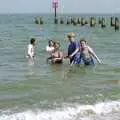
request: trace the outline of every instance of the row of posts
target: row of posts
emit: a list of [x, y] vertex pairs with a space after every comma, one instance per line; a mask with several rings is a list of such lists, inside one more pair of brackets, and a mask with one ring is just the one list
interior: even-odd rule
[[[73, 25], [75, 26], [79, 25], [84, 26], [88, 24], [91, 26], [89, 27], [96, 27], [98, 25], [102, 26], [101, 27], [101, 28], [105, 28], [107, 26], [106, 22], [107, 24], [107, 20], [103, 17], [95, 18], [97, 17], [90, 17], [89, 20], [88, 20], [83, 17], [79, 18], [78, 16], [77, 18], [73, 17], [74, 18], [70, 17], [72, 18], [67, 18], [65, 21], [63, 18], [57, 19], [54, 21], [54, 24], [60, 24]], [[110, 17], [110, 21], [109, 19], [110, 23], [110, 26], [115, 28], [115, 31], [119, 30], [119, 25], [120, 27], [119, 23], [120, 25], [119, 18], [117, 17]], [[44, 19], [42, 18], [44, 17], [36, 17], [35, 20], [35, 24], [41, 24], [41, 25], [45, 23]]]

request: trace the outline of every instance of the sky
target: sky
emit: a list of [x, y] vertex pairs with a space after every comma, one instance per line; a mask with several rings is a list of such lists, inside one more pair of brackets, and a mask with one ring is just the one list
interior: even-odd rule
[[[59, 5], [58, 12], [61, 13], [120, 13], [120, 0], [57, 0], [59, 1]], [[0, 0], [0, 13], [51, 13], [53, 12], [52, 5], [52, 1], [54, 0]]]

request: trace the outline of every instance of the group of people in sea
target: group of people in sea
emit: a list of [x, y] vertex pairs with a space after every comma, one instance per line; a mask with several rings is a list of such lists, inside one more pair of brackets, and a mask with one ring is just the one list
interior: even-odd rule
[[[64, 60], [65, 59], [69, 59], [70, 61], [70, 65], [74, 65], [72, 64], [78, 65], [82, 64], [82, 63], [86, 65], [93, 65], [95, 64], [95, 60], [94, 59], [96, 59], [96, 61], [100, 64], [103, 62], [98, 58], [96, 54], [93, 50], [88, 44], [84, 38], [80, 38], [80, 40], [76, 40], [76, 34], [73, 32], [71, 32], [67, 34], [68, 41], [69, 41], [67, 54], [66, 54], [61, 51], [60, 50], [60, 41], [54, 40], [50, 40], [49, 39], [48, 44], [45, 49], [49, 54], [50, 55], [47, 59], [47, 61], [48, 61], [54, 64], [62, 64]], [[34, 61], [35, 53], [35, 44], [36, 40], [35, 38], [31, 38], [30, 43], [28, 46], [28, 55], [27, 55], [29, 59], [29, 60], [33, 62]]]

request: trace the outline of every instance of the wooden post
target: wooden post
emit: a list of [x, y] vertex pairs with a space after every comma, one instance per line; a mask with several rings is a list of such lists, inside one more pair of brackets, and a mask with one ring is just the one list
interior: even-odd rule
[[59, 1], [55, 0], [53, 2], [54, 14], [54, 24], [58, 24], [57, 14], [58, 2]]
[[119, 18], [115, 17], [115, 31], [119, 30]]

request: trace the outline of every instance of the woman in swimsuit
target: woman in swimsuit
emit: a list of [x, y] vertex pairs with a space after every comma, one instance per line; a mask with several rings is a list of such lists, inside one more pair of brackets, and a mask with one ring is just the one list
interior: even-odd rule
[[84, 39], [83, 37], [80, 41], [80, 47], [81, 59], [84, 63], [86, 65], [94, 65], [95, 64], [93, 59], [94, 57], [97, 61], [97, 62], [101, 64], [102, 62], [101, 61], [97, 56], [91, 47], [87, 45], [87, 43]]
[[50, 59], [51, 57], [51, 62], [54, 63], [60, 64], [63, 63], [63, 52], [59, 51], [60, 43], [58, 41], [54, 41], [54, 48], [55, 48], [53, 52], [52, 53]]

